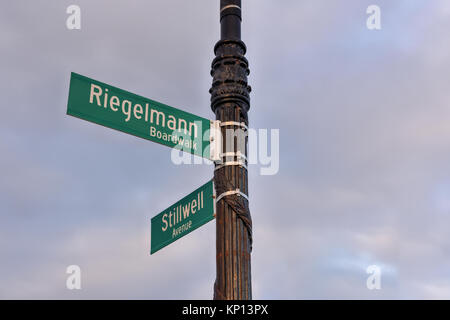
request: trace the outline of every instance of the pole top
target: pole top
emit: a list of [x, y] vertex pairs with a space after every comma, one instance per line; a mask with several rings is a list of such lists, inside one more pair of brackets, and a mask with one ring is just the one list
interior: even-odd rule
[[228, 15], [232, 15], [237, 16], [242, 22], [241, 9], [241, 0], [221, 0], [220, 5], [220, 20], [221, 22], [223, 18]]

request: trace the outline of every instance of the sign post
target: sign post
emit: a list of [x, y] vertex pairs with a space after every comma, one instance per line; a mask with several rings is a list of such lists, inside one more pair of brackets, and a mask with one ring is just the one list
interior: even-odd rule
[[[247, 161], [247, 140], [244, 135], [243, 143], [239, 147], [235, 144], [228, 149], [231, 141], [226, 141], [225, 145], [227, 149], [220, 155], [225, 156], [221, 164], [216, 162], [214, 174], [214, 179], [217, 196], [216, 229], [216, 278], [214, 286], [214, 299], [223, 300], [246, 300], [252, 298], [251, 270], [252, 231], [252, 221], [249, 209], [249, 201]], [[247, 130], [248, 126], [248, 112], [250, 108], [250, 99], [249, 94], [251, 89], [246, 79], [249, 74], [248, 61], [244, 56], [246, 52], [246, 46], [241, 40], [241, 0], [220, 0], [221, 40], [217, 42], [214, 48], [215, 57], [212, 63], [211, 75], [213, 76], [211, 91], [211, 107], [220, 123], [223, 137], [227, 137], [228, 130], [235, 132]]]

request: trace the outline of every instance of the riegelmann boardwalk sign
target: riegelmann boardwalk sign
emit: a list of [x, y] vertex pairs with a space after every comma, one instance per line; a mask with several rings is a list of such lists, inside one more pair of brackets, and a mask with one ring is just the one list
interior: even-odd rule
[[72, 72], [71, 74], [67, 114], [114, 129], [174, 148], [179, 149], [211, 160], [210, 144], [212, 133], [211, 126], [214, 122], [209, 120], [138, 95], [126, 91], [89, 78]]

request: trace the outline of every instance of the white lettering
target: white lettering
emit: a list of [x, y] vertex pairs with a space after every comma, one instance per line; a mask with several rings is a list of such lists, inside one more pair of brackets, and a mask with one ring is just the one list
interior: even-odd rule
[[[141, 119], [142, 117], [143, 112], [143, 108], [140, 104], [136, 104], [134, 107], [134, 117], [137, 119]], [[139, 113], [139, 117], [138, 115]]]
[[66, 26], [69, 30], [73, 30], [75, 29], [80, 30], [81, 28], [81, 10], [79, 6], [77, 5], [69, 5], [71, 6], [67, 7], [66, 12], [68, 14], [72, 14], [67, 18], [66, 22]]
[[377, 5], [371, 5], [367, 8], [366, 12], [367, 14], [371, 14], [368, 18], [366, 24], [368, 29], [371, 30], [380, 30], [381, 28], [381, 10], [379, 6]]
[[66, 273], [71, 275], [66, 279], [66, 285], [67, 289], [71, 290], [76, 289], [78, 290], [81, 289], [81, 268], [77, 265], [71, 265], [67, 267], [66, 272]]
[[[122, 110], [123, 114], [127, 115], [127, 118], [125, 120], [127, 123], [130, 119], [131, 115], [131, 102], [127, 100], [124, 100], [122, 103]], [[126, 105], [128, 106], [126, 110], [125, 108], [125, 104]]]
[[160, 112], [156, 110], [152, 109], [151, 108], [150, 121], [152, 123], [154, 123], [153, 115], [156, 113], [156, 125], [159, 125], [159, 120], [160, 116], [162, 118], [162, 122], [161, 126], [164, 127], [165, 125], [165, 116], [163, 112]]
[[162, 220], [162, 221], [165, 225], [165, 227], [162, 227], [162, 230], [163, 232], [167, 230], [168, 225], [167, 220], [167, 214], [164, 214]]
[[[100, 106], [101, 106], [100, 99], [101, 94], [102, 96], [102, 88], [99, 86], [92, 84], [91, 85], [90, 96], [90, 100], [89, 100], [92, 105], [93, 101], [93, 97], [95, 96], [97, 100], [97, 105]], [[99, 90], [96, 92], [94, 92], [94, 90]]]
[[120, 104], [119, 98], [116, 96], [112, 96], [110, 100], [110, 108], [114, 111], [118, 111], [117, 105], [118, 107]]

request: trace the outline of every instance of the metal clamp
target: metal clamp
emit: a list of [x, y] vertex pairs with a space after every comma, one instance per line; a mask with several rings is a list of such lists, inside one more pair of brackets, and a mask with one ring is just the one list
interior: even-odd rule
[[239, 159], [243, 159], [245, 160], [247, 159], [246, 155], [239, 151], [235, 152], [230, 152], [220, 153], [220, 158], [227, 157], [233, 157], [235, 156], [239, 158]]
[[221, 12], [227, 9], [231, 8], [235, 8], [241, 10], [241, 8], [237, 5], [227, 5], [223, 7], [220, 11]]
[[222, 149], [222, 137], [220, 129], [220, 121], [218, 120], [211, 120], [210, 123], [210, 160], [215, 161], [219, 161], [221, 160], [220, 155], [220, 153]]
[[244, 122], [230, 121], [226, 121], [224, 122], [220, 122], [220, 125], [221, 127], [226, 126], [231, 126], [231, 125], [243, 127], [244, 129], [248, 131], [248, 127], [246, 126]]
[[243, 167], [247, 170], [248, 170], [247, 165], [243, 162], [245, 161], [228, 161], [230, 162], [225, 162], [221, 164], [216, 166], [214, 169], [215, 170], [221, 169], [222, 167], [235, 165]]
[[247, 200], [249, 200], [248, 196], [241, 192], [240, 189], [235, 189], [237, 190], [233, 190], [227, 191], [223, 193], [217, 197], [216, 202], [217, 202], [222, 198], [226, 196], [237, 194], [238, 196], [242, 196], [243, 197]]

